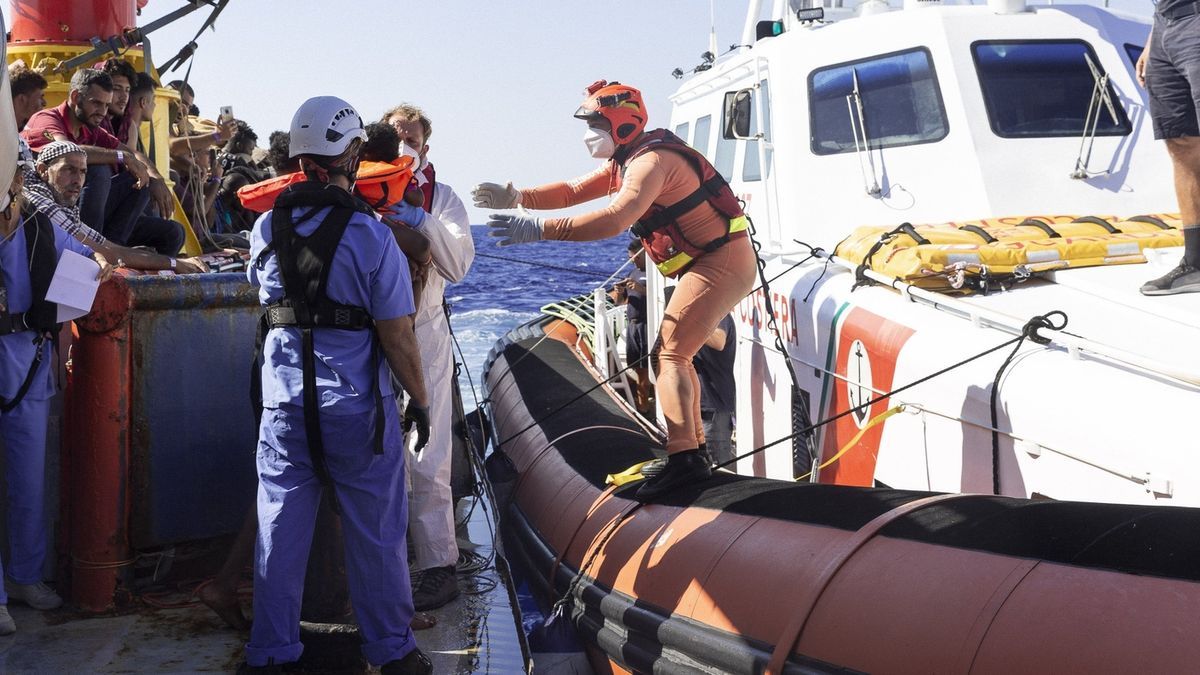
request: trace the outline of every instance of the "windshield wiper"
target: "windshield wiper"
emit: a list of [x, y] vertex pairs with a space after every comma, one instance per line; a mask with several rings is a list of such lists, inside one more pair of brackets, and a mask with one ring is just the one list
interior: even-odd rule
[[1119, 121], [1115, 106], [1109, 94], [1107, 73], [1101, 73], [1088, 54], [1084, 53], [1084, 59], [1093, 76], [1094, 86], [1084, 123], [1080, 149], [1076, 162], [1074, 171], [1069, 176], [1074, 179], [1085, 179], [1090, 175], [1088, 168], [1099, 122], [1102, 112], [1102, 107], [1107, 109], [1114, 125], [1119, 125]]
[[[866, 127], [864, 107], [856, 69], [852, 68], [853, 86], [852, 92], [846, 97], [852, 132], [859, 161], [865, 189], [868, 195], [878, 199], [882, 193], [878, 181], [873, 159], [870, 154], [869, 140]], [[867, 171], [863, 164], [863, 156], [864, 152], [870, 169], [870, 179], [868, 183]]]

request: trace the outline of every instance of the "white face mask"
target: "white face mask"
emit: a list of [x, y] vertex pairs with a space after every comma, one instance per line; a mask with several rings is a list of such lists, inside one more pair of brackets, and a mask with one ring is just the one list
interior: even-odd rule
[[588, 127], [584, 137], [584, 141], [591, 156], [598, 159], [608, 159], [612, 157], [615, 152], [616, 146], [615, 142], [610, 134], [591, 127]]
[[406, 156], [411, 158], [412, 162], [411, 166], [414, 173], [419, 172], [422, 164], [422, 161], [418, 152], [407, 145], [401, 142], [399, 149], [401, 158]]

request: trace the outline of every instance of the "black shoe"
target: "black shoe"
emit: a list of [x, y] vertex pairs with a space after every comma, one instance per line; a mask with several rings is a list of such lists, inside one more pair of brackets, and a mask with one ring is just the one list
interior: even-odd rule
[[[644, 478], [649, 479], [653, 478], [661, 474], [667, 465], [669, 458], [656, 458], [645, 463], [642, 467], [639, 472]], [[705, 444], [702, 444], [696, 451], [706, 465], [711, 467], [713, 463], [711, 456], [709, 455]]]
[[1194, 292], [1200, 292], [1200, 270], [1185, 261], [1181, 261], [1179, 265], [1163, 276], [1148, 282], [1140, 288], [1141, 293], [1148, 296], [1165, 295]]
[[380, 668], [381, 675], [430, 675], [433, 671], [433, 665], [430, 659], [419, 649], [415, 649], [402, 659], [390, 661]]
[[428, 611], [442, 607], [459, 596], [459, 589], [454, 566], [431, 568], [418, 572], [413, 588], [413, 600], [415, 611]]
[[667, 464], [667, 458], [656, 458], [645, 463], [639, 471], [644, 478], [649, 479], [653, 478], [661, 474]]
[[686, 451], [669, 457], [663, 470], [656, 475], [643, 481], [634, 495], [638, 501], [645, 503], [665, 494], [681, 486], [701, 481], [711, 476], [711, 467], [705, 456], [696, 451]]

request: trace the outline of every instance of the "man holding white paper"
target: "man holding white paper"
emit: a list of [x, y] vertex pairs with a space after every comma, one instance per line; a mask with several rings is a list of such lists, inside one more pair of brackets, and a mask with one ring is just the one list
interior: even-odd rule
[[83, 279], [85, 287], [108, 278], [112, 271], [103, 258], [55, 226], [42, 214], [24, 206], [20, 197], [24, 172], [19, 167], [6, 193], [0, 193], [0, 434], [4, 445], [8, 499], [9, 559], [4, 561], [4, 588], [0, 592], [0, 635], [12, 634], [17, 628], [6, 608], [9, 599], [22, 601], [35, 609], [48, 610], [62, 605], [62, 599], [41, 580], [46, 547], [46, 522], [44, 508], [46, 435], [50, 399], [54, 392], [50, 338], [57, 331], [58, 305], [46, 299], [60, 259], [64, 254], [92, 257], [91, 280]]

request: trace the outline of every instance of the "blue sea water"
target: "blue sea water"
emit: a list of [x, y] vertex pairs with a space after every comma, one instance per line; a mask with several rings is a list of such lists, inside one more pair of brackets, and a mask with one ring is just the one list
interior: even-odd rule
[[[446, 298], [451, 306], [451, 325], [462, 352], [462, 358], [456, 357], [465, 366], [460, 376], [464, 407], [468, 411], [476, 407], [471, 391], [472, 383], [478, 391], [483, 362], [495, 342], [509, 330], [536, 316], [541, 306], [565, 298], [589, 292], [601, 284], [626, 262], [629, 237], [624, 235], [596, 242], [543, 242], [500, 248], [481, 224], [471, 227], [476, 249], [475, 261], [464, 281], [447, 287]], [[627, 265], [617, 278], [625, 276], [631, 270]]]

